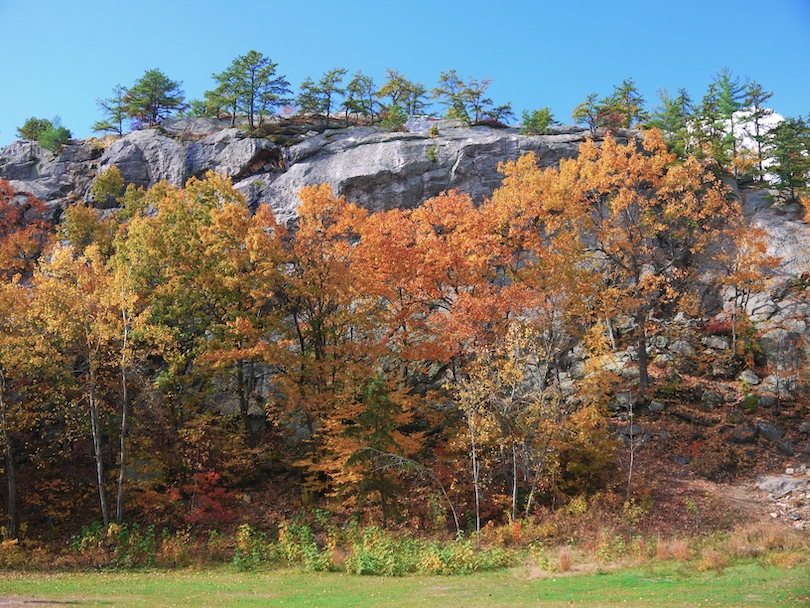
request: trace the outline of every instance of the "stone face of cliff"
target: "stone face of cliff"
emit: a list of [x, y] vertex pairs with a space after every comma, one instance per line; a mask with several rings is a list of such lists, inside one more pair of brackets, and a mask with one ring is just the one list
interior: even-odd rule
[[249, 197], [253, 204], [270, 204], [279, 218], [286, 221], [295, 216], [298, 192], [304, 186], [322, 183], [328, 183], [336, 193], [370, 210], [415, 207], [423, 201], [449, 189], [458, 189], [471, 195], [478, 203], [500, 185], [503, 176], [497, 171], [500, 163], [515, 159], [527, 152], [534, 152], [541, 166], [556, 165], [561, 159], [575, 156], [586, 132], [578, 129], [548, 136], [522, 136], [514, 129], [466, 128], [438, 121], [439, 135], [431, 138], [428, 131], [386, 133], [374, 128], [359, 128], [330, 131], [312, 137], [290, 148], [287, 170], [279, 174], [270, 173], [249, 178], [236, 186], [251, 189]]
[[498, 165], [532, 150], [543, 167], [575, 155], [587, 132], [577, 128], [561, 129], [547, 136], [520, 136], [515, 129], [495, 129], [484, 127], [464, 127], [452, 122], [436, 121], [440, 133], [432, 138], [427, 128], [414, 132], [386, 133], [372, 126], [333, 130], [304, 137], [302, 141], [284, 149], [266, 139], [246, 137], [244, 131], [206, 119], [172, 119], [157, 129], [131, 132], [121, 137], [104, 140], [74, 140], [56, 156], [32, 142], [17, 142], [0, 151], [0, 179], [10, 180], [15, 188], [30, 192], [53, 207], [55, 218], [70, 201], [83, 200], [92, 203], [89, 193], [96, 175], [115, 164], [126, 182], [147, 188], [163, 180], [180, 187], [192, 176], [202, 177], [209, 169], [230, 177], [252, 205], [269, 204], [283, 222], [295, 218], [299, 190], [305, 186], [328, 183], [334, 192], [371, 210], [414, 207], [426, 199], [455, 187], [479, 201], [491, 194], [501, 181]]

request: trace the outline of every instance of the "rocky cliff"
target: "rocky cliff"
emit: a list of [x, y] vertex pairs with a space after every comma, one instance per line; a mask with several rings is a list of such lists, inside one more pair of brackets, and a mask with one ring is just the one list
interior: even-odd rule
[[[465, 127], [451, 120], [417, 124], [413, 131], [388, 133], [374, 127], [359, 127], [307, 134], [285, 149], [267, 139], [246, 137], [245, 132], [210, 119], [175, 119], [164, 122], [160, 129], [135, 131], [118, 138], [73, 140], [56, 156], [32, 142], [17, 142], [0, 151], [0, 177], [48, 202], [57, 218], [64, 206], [75, 200], [90, 201], [90, 189], [97, 174], [115, 164], [127, 183], [148, 187], [162, 180], [181, 187], [191, 176], [201, 176], [211, 170], [230, 176], [252, 205], [269, 204], [281, 220], [288, 221], [296, 216], [297, 192], [304, 186], [328, 182], [336, 193], [372, 210], [396, 207], [411, 207], [450, 188], [458, 188], [479, 200], [488, 195], [500, 184], [499, 164], [533, 150], [542, 166], [557, 164], [561, 158], [574, 156], [587, 131], [575, 127], [559, 129], [547, 136], [520, 136], [515, 129], [494, 129], [486, 127]], [[439, 134], [431, 137], [428, 126], [437, 125]]]

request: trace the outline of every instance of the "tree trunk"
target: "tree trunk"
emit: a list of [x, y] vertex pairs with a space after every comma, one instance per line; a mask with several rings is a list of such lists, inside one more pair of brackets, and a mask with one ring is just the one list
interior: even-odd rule
[[126, 462], [126, 444], [128, 405], [127, 380], [126, 367], [122, 365], [122, 413], [121, 424], [120, 447], [120, 465], [116, 509], [116, 523], [120, 526], [123, 522], [123, 500]]
[[[17, 498], [16, 477], [14, 456], [7, 425], [6, 410], [4, 395], [4, 386], [0, 388], [0, 414], [2, 417], [2, 430], [5, 447], [5, 463], [8, 487], [8, 501], [6, 530], [8, 539], [13, 539], [17, 538], [19, 529], [19, 520], [17, 510]], [[0, 382], [4, 382], [0, 378]]]
[[[122, 391], [122, 413], [120, 437], [120, 465], [116, 509], [116, 523], [120, 526], [123, 522], [123, 499], [126, 463], [126, 442], [128, 410], [127, 373], [127, 368], [126, 351], [128, 343], [128, 330], [129, 330], [127, 310], [125, 304], [122, 304], [122, 313], [123, 329], [121, 359]], [[122, 295], [125, 295], [125, 289], [122, 288]]]
[[237, 376], [238, 392], [241, 418], [247, 434], [248, 442], [250, 448], [256, 448], [256, 438], [252, 428], [248, 414], [249, 403], [248, 392], [248, 385], [245, 378], [244, 369], [245, 361], [237, 361]]
[[513, 438], [512, 443], [512, 470], [513, 474], [512, 485], [512, 521], [517, 520], [517, 497], [518, 479], [517, 460], [515, 443]]
[[95, 387], [95, 373], [93, 360], [90, 363], [89, 381], [90, 385], [88, 398], [91, 418], [92, 433], [97, 472], [97, 481], [104, 528], [106, 531], [109, 526], [109, 511], [104, 483], [104, 479], [103, 456], [101, 448], [101, 435], [98, 406], [96, 402]]
[[474, 485], [475, 503], [476, 529], [477, 544], [480, 545], [480, 502], [479, 479], [479, 468], [477, 459], [474, 424], [471, 418], [468, 423], [471, 437], [471, 449], [473, 476]]
[[639, 387], [645, 399], [646, 399], [646, 391], [649, 386], [648, 358], [646, 350], [647, 346], [646, 335], [643, 325], [639, 328], [638, 351], [639, 381]]

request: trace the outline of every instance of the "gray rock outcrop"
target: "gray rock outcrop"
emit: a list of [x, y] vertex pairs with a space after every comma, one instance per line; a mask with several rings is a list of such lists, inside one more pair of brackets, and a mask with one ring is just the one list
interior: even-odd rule
[[90, 191], [95, 176], [114, 164], [121, 172], [125, 182], [148, 188], [163, 180], [180, 187], [192, 176], [202, 177], [209, 169], [232, 178], [251, 205], [268, 204], [285, 223], [295, 217], [301, 187], [329, 183], [334, 193], [371, 210], [414, 207], [426, 199], [456, 187], [479, 202], [502, 183], [499, 164], [533, 151], [542, 167], [576, 155], [588, 132], [578, 128], [557, 129], [551, 136], [521, 136], [516, 129], [496, 129], [485, 127], [464, 127], [451, 121], [430, 121], [439, 126], [439, 136], [431, 137], [429, 131], [386, 133], [375, 127], [358, 127], [311, 134], [285, 150], [267, 139], [247, 137], [244, 131], [212, 119], [170, 119], [158, 129], [134, 131], [123, 136], [72, 141], [56, 156], [32, 142], [17, 142], [0, 151], [0, 179], [11, 180], [15, 188], [29, 192], [51, 204], [56, 214], [72, 200], [90, 201]]

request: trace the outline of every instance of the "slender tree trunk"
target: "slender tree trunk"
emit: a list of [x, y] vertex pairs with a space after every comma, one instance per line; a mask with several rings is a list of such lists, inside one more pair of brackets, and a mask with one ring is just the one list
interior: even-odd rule
[[476, 530], [477, 544], [480, 544], [480, 499], [479, 476], [479, 467], [477, 457], [474, 424], [471, 417], [468, 423], [470, 431], [471, 441], [471, 451], [473, 474], [475, 501]]
[[240, 413], [245, 430], [247, 434], [248, 442], [250, 448], [256, 447], [256, 438], [252, 428], [248, 414], [249, 403], [248, 394], [247, 383], [244, 372], [244, 361], [237, 361], [237, 380], [239, 397]]
[[517, 495], [518, 481], [517, 458], [514, 438], [512, 441], [512, 467], [513, 471], [512, 496], [512, 521], [517, 520]]
[[123, 522], [123, 502], [126, 462], [126, 442], [128, 409], [127, 378], [126, 367], [122, 365], [122, 413], [121, 424], [120, 447], [120, 465], [117, 496], [116, 511], [116, 523], [120, 526]]
[[639, 383], [639, 387], [645, 399], [646, 397], [646, 391], [649, 386], [648, 357], [647, 352], [646, 334], [643, 325], [639, 328], [638, 349]]
[[98, 488], [104, 528], [106, 530], [109, 526], [109, 510], [104, 483], [104, 479], [103, 456], [101, 446], [101, 435], [98, 405], [96, 401], [95, 386], [95, 376], [94, 363], [91, 358], [90, 364], [89, 381], [90, 384], [88, 396], [93, 440], [96, 463]]
[[6, 526], [7, 536], [10, 540], [17, 538], [19, 529], [19, 520], [17, 510], [17, 499], [16, 474], [14, 456], [7, 425], [6, 408], [4, 396], [4, 379], [0, 376], [0, 413], [2, 424], [2, 430], [5, 447], [5, 464], [8, 488], [7, 519]]
[[539, 459], [535, 467], [535, 471], [530, 490], [527, 499], [525, 511], [525, 518], [529, 517], [531, 505], [533, 500], [533, 496], [536, 490], [539, 476], [542, 470], [542, 468], [552, 437], [552, 433], [549, 433]]
[[[120, 438], [120, 465], [116, 509], [116, 523], [120, 526], [123, 522], [123, 500], [126, 464], [126, 441], [128, 418], [127, 361], [127, 351], [128, 341], [129, 321], [124, 298], [122, 298], [122, 307], [121, 311], [122, 315], [123, 328], [121, 362], [122, 388], [122, 412]], [[125, 288], [122, 288], [122, 296], [125, 296]]]

